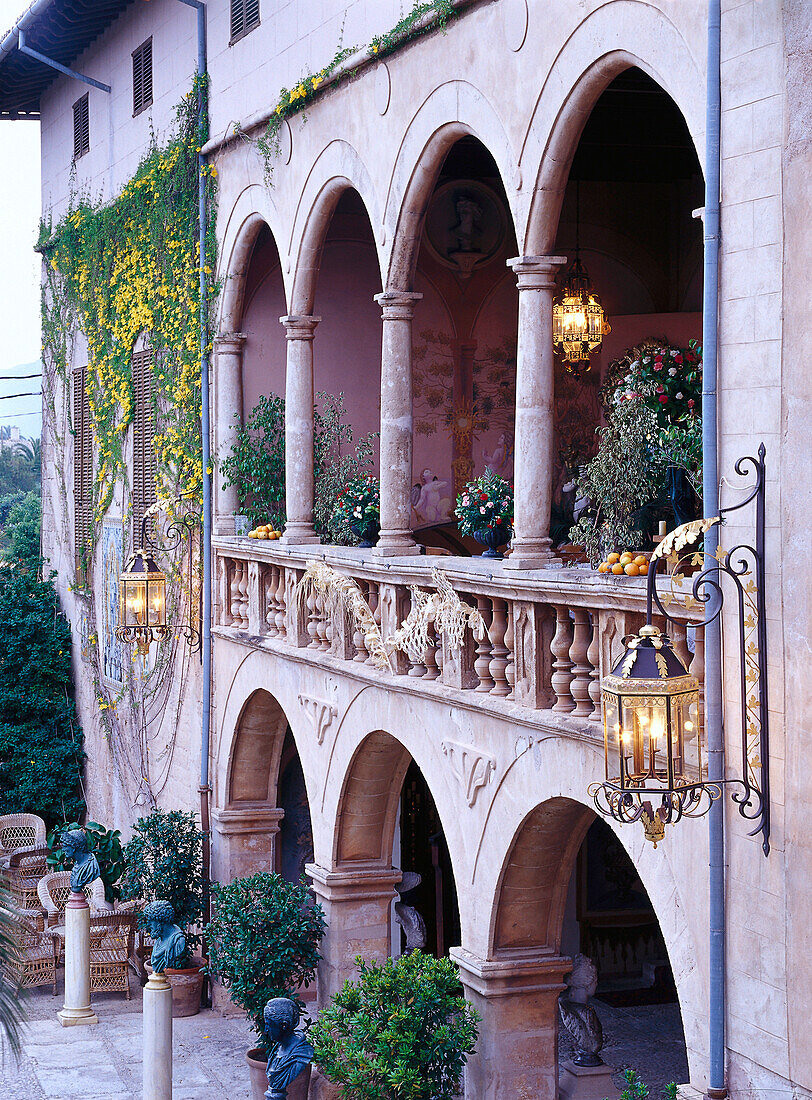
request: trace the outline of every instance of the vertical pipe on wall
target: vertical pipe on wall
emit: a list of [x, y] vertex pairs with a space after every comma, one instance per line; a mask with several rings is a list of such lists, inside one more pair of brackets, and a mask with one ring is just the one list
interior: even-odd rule
[[[721, 0], [709, 0], [708, 6], [704, 250], [703, 339], [703, 514], [707, 517], [719, 515], [717, 447], [718, 286], [720, 231], [720, 152], [721, 96], [720, 58]], [[724, 798], [720, 798], [711, 805], [709, 816], [709, 1082], [707, 1096], [716, 1100], [726, 1097], [725, 1076], [725, 905]], [[722, 716], [721, 616], [705, 625], [705, 718], [710, 781], [724, 779], [724, 734]], [[712, 559], [718, 547], [718, 527], [713, 527], [705, 536], [705, 551]]]

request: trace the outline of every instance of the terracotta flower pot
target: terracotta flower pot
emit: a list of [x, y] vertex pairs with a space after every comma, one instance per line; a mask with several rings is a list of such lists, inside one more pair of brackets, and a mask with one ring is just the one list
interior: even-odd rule
[[[193, 958], [191, 967], [180, 969], [167, 968], [165, 973], [172, 989], [172, 1018], [179, 1018], [195, 1015], [200, 1011], [200, 1007], [204, 976], [201, 971], [204, 965], [202, 958]], [[145, 962], [145, 970], [149, 975], [154, 970], [149, 962]]]
[[[266, 1059], [261, 1049], [251, 1049], [246, 1055], [250, 1075], [252, 1094], [252, 1100], [263, 1100], [268, 1087], [266, 1072]], [[294, 1080], [288, 1087], [287, 1092], [288, 1100], [307, 1100], [311, 1071], [309, 1064]]]

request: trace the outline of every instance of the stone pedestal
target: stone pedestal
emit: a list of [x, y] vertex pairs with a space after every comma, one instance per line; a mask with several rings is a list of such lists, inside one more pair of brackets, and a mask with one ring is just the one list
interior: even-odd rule
[[219, 335], [214, 342], [214, 449], [216, 468], [214, 479], [214, 534], [224, 536], [234, 536], [234, 515], [240, 511], [237, 489], [236, 485], [223, 486], [223, 477], [219, 466], [231, 453], [237, 438], [238, 426], [242, 418], [242, 372], [243, 350], [247, 338], [241, 333]]
[[482, 1017], [476, 1051], [467, 1063], [465, 1097], [469, 1100], [558, 1100], [557, 1050], [558, 995], [565, 988], [562, 976], [571, 969], [571, 960], [551, 953], [492, 960], [484, 960], [461, 948], [451, 948], [450, 957], [458, 964], [465, 995]]
[[504, 561], [504, 569], [535, 569], [554, 561], [549, 534], [552, 485], [554, 421], [554, 354], [552, 340], [552, 303], [556, 272], [567, 260], [563, 256], [528, 256], [509, 260], [508, 264], [517, 275], [519, 298], [515, 424], [514, 532], [511, 556]]
[[614, 1069], [606, 1065], [595, 1067], [581, 1067], [568, 1060], [561, 1068], [559, 1082], [559, 1092], [561, 1100], [616, 1100], [621, 1093], [612, 1081]]
[[63, 1009], [56, 1014], [62, 1027], [97, 1024], [98, 1019], [90, 1004], [90, 909], [84, 894], [80, 892], [72, 892], [66, 904], [65, 917], [65, 996]]
[[172, 989], [163, 972], [152, 972], [143, 993], [143, 1100], [172, 1100]]
[[382, 343], [380, 453], [380, 536], [373, 553], [380, 556], [408, 555], [418, 553], [411, 531], [411, 490], [413, 473], [412, 356], [411, 328], [415, 305], [422, 297], [420, 293], [389, 291], [374, 297], [382, 309], [383, 324]]
[[314, 483], [314, 403], [313, 338], [319, 317], [290, 315], [279, 318], [285, 329], [287, 344], [285, 411], [286, 506], [287, 521], [282, 541], [293, 545], [319, 543], [313, 521]]

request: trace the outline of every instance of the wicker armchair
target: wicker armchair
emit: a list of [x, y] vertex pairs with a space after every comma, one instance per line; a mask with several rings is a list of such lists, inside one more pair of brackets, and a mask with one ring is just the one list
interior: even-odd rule
[[9, 856], [5, 875], [8, 887], [16, 907], [21, 910], [36, 909], [39, 905], [37, 888], [39, 882], [48, 872], [47, 861], [48, 851], [47, 847], [18, 849]]
[[46, 830], [44, 820], [35, 814], [8, 814], [0, 816], [0, 862], [6, 862], [12, 853], [22, 848], [42, 848], [46, 846]]
[[107, 992], [118, 991], [125, 992], [127, 1000], [131, 998], [129, 979], [129, 966], [134, 947], [136, 915], [133, 911], [92, 917], [90, 928], [90, 992]]
[[7, 972], [13, 983], [21, 988], [26, 988], [50, 984], [56, 995], [56, 975], [57, 947], [53, 934], [45, 930], [42, 912], [32, 910], [21, 910], [9, 907], [9, 911], [14, 919], [14, 930], [7, 957]]
[[[64, 924], [64, 911], [70, 892], [70, 871], [59, 871], [47, 874], [40, 880], [37, 886], [38, 899], [46, 913], [46, 923], [48, 927]], [[91, 907], [91, 916], [109, 914], [113, 909], [105, 899], [104, 886], [100, 879], [96, 879], [83, 890]]]

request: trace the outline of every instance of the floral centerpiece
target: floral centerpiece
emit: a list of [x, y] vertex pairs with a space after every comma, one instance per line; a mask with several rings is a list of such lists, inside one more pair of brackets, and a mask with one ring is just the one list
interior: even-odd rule
[[511, 537], [514, 511], [513, 486], [488, 467], [484, 474], [466, 485], [463, 491], [457, 498], [455, 512], [461, 534], [473, 537], [487, 547], [482, 556], [501, 558], [498, 548], [508, 542]]
[[650, 343], [636, 349], [611, 366], [604, 389], [604, 400], [608, 408], [616, 407], [624, 401], [640, 397], [654, 413], [660, 428], [666, 428], [680, 421], [688, 420], [701, 414], [702, 369], [701, 364], [701, 349], [696, 341], [690, 341], [688, 348], [671, 348]]
[[340, 491], [332, 518], [332, 526], [348, 529], [356, 536], [362, 549], [374, 546], [380, 529], [380, 492], [378, 479], [371, 475], [360, 475], [349, 480]]

